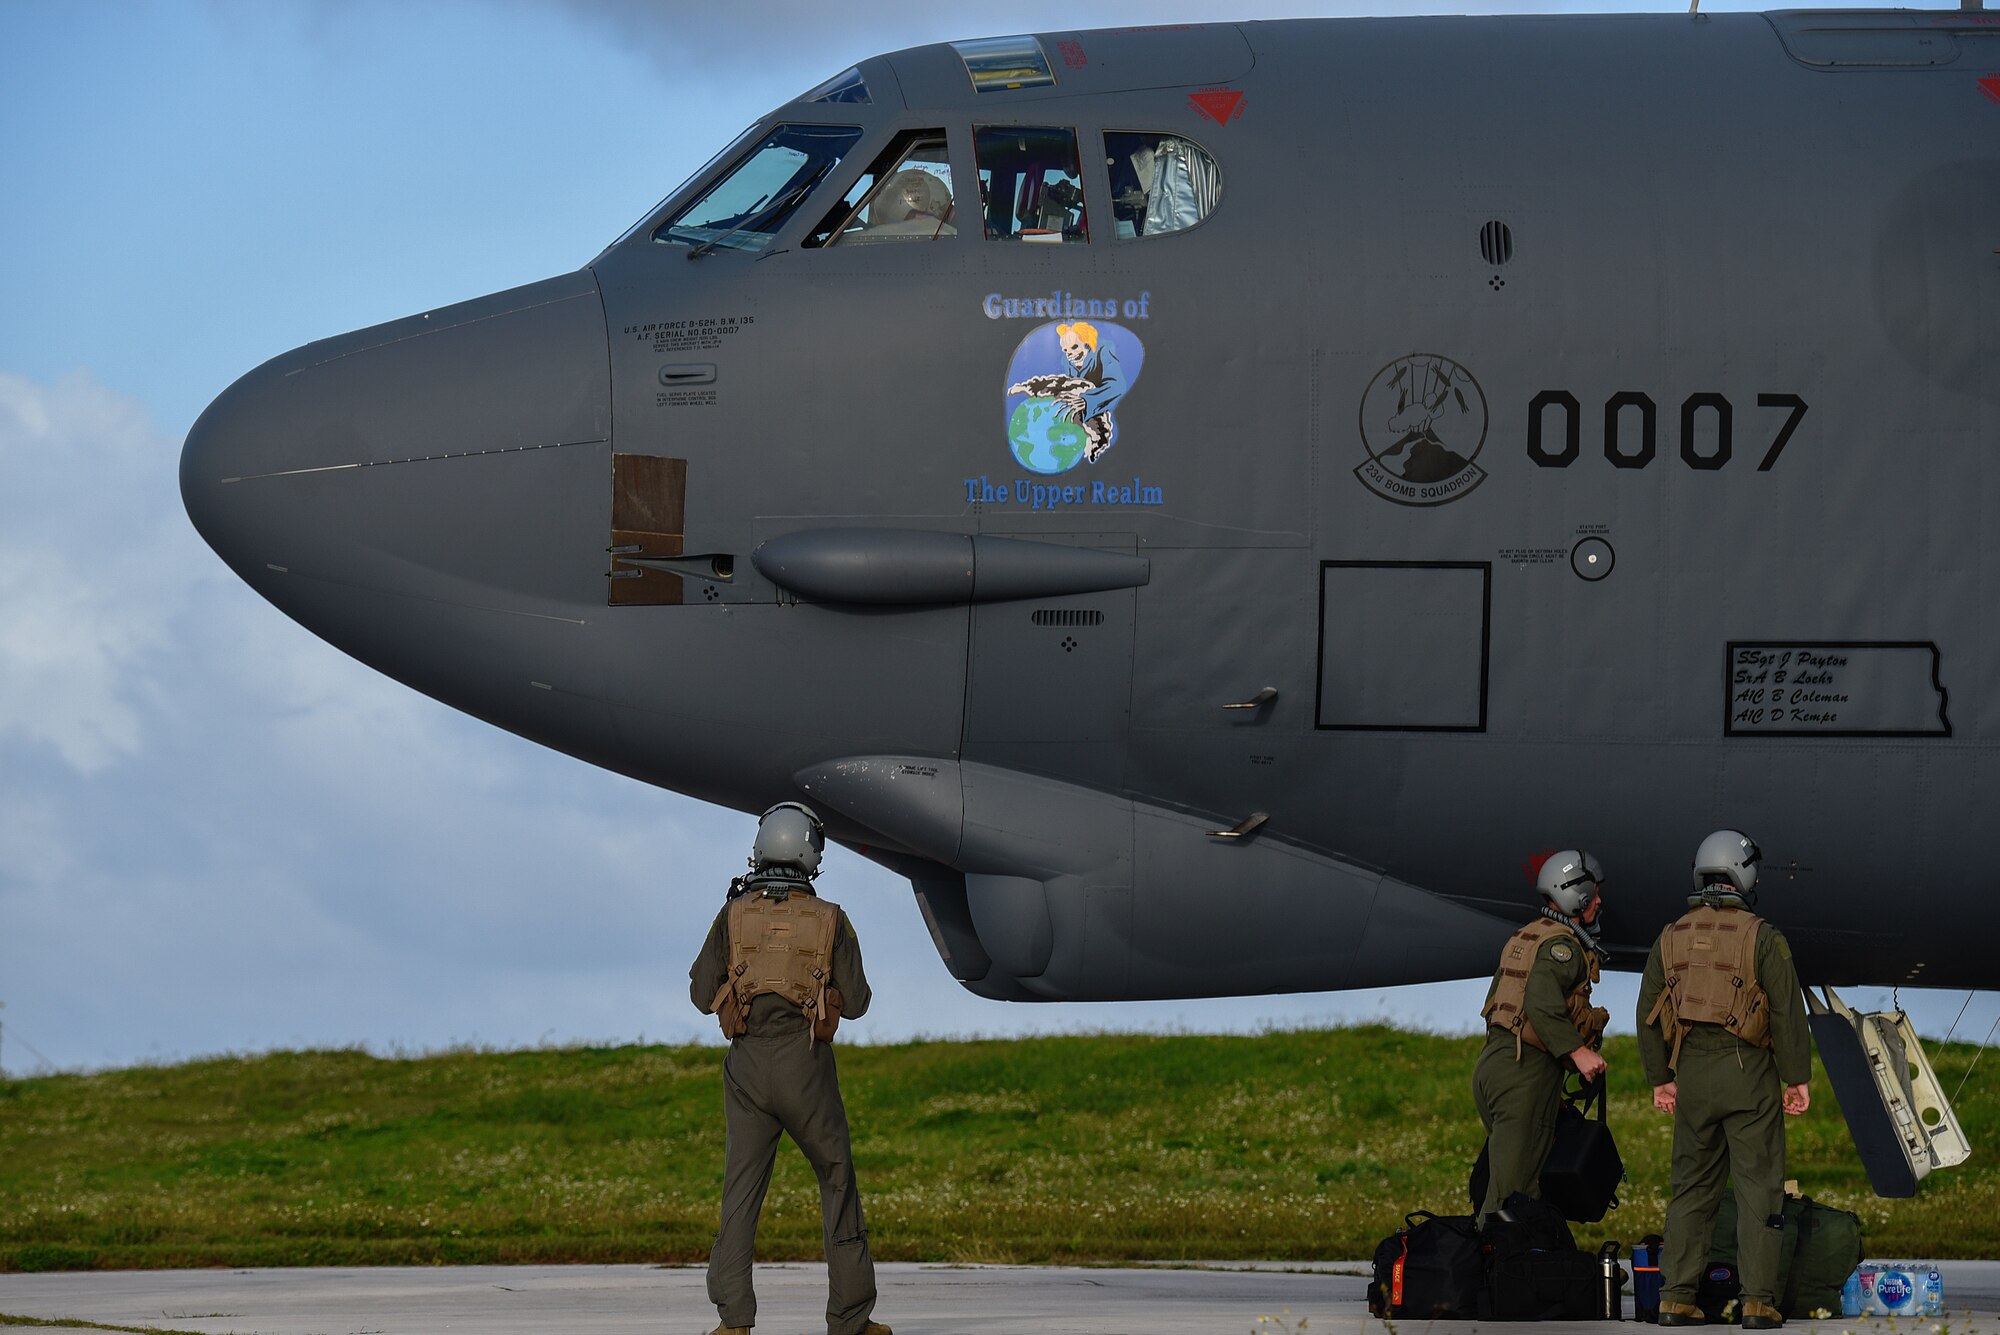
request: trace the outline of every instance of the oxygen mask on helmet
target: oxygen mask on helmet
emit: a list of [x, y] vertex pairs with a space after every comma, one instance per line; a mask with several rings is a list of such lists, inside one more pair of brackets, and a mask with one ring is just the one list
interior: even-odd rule
[[1757, 902], [1757, 895], [1754, 889], [1746, 893], [1738, 890], [1732, 885], [1725, 881], [1712, 884], [1689, 896], [1686, 902], [1689, 907], [1707, 907], [1721, 909], [1754, 909]]

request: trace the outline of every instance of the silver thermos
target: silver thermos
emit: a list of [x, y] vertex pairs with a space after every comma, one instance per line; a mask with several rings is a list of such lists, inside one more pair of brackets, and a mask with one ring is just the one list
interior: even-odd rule
[[1600, 1294], [1600, 1315], [1603, 1320], [1622, 1321], [1622, 1293], [1625, 1275], [1618, 1263], [1621, 1244], [1616, 1241], [1606, 1241], [1598, 1252], [1601, 1273]]

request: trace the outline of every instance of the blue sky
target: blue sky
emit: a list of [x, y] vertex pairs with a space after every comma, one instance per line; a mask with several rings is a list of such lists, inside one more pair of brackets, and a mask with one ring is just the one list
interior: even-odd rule
[[[1002, 20], [943, 5], [650, 5], [631, 0], [456, 0], [444, 4], [8, 0], [0, 6], [0, 870], [0, 1064], [13, 1073], [309, 1044], [397, 1049], [714, 1036], [686, 1001], [685, 972], [727, 878], [742, 866], [752, 820], [594, 770], [463, 717], [369, 672], [299, 629], [234, 581], [185, 523], [174, 480], [180, 441], [206, 402], [253, 365], [304, 342], [577, 268], [750, 121], [860, 57], [922, 42], [980, 35]], [[1015, 1007], [971, 998], [945, 975], [902, 882], [837, 852], [823, 882], [860, 928], [879, 999], [858, 1037], [1120, 1027], [1232, 1030], [1382, 1016], [1434, 1028], [1470, 1030], [1482, 982], [1369, 993], [1112, 1006]], [[1352, 11], [1326, 4], [1024, 2], [1006, 10], [1013, 30]], [[1905, 994], [1928, 1032], [1945, 1030], [1964, 995]], [[1959, 1029], [1984, 1034], [2000, 998], [1979, 996]], [[1611, 984], [1613, 1016], [1629, 1015], [1632, 985]]]

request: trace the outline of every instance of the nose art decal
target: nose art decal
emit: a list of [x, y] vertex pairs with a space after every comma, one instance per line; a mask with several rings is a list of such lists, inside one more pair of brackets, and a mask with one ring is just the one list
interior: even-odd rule
[[1145, 351], [1138, 337], [1122, 325], [1106, 321], [1081, 320], [1040, 325], [1021, 340], [1008, 367], [1006, 395], [1006, 431], [1015, 461], [1034, 473], [1064, 473], [1082, 462], [1097, 464], [1118, 439], [1117, 409], [1138, 378]]

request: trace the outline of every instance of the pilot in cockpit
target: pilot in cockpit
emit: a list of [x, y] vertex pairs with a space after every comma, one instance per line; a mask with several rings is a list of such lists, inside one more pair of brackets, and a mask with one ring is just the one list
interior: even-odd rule
[[918, 169], [910, 168], [897, 172], [887, 179], [869, 202], [864, 228], [869, 237], [907, 236], [924, 238], [955, 235], [955, 228], [951, 221], [954, 206], [950, 189], [938, 175]]

